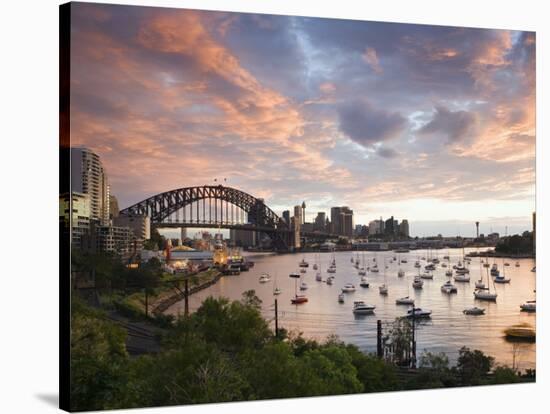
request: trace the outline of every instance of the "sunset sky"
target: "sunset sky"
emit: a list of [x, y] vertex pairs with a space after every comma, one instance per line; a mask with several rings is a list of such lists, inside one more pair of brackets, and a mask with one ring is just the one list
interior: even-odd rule
[[416, 25], [140, 7], [73, 4], [71, 58], [71, 145], [88, 147], [100, 154], [108, 173], [112, 191], [122, 208], [160, 192], [176, 188], [213, 183], [214, 178], [227, 178], [227, 184], [262, 198], [277, 214], [306, 200], [308, 222], [319, 211], [329, 211], [331, 206], [347, 205], [354, 210], [356, 224], [391, 215], [409, 220], [412, 234], [473, 235], [475, 220], [481, 221], [481, 232], [498, 231], [511, 233], [531, 229], [531, 214], [535, 207], [535, 33], [529, 32]]

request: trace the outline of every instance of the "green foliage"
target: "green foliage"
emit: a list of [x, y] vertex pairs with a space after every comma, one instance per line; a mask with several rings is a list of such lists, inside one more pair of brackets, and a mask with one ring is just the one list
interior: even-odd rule
[[109, 322], [102, 313], [90, 310], [74, 299], [73, 304], [71, 323], [71, 404], [73, 410], [85, 410], [113, 408], [117, 405], [117, 396], [124, 387], [127, 378], [128, 358], [125, 346], [126, 333], [113, 323]]
[[496, 251], [500, 253], [511, 254], [532, 254], [534, 245], [533, 244], [533, 236], [532, 232], [526, 232], [521, 235], [515, 235], [502, 238], [498, 243], [495, 248]]
[[146, 240], [144, 243], [144, 249], [149, 250], [163, 250], [166, 244], [166, 240], [164, 236], [160, 235], [160, 234], [156, 228], [152, 228], [151, 231], [150, 239]]
[[346, 350], [352, 359], [352, 363], [357, 371], [357, 378], [362, 383], [364, 392], [376, 392], [393, 390], [398, 389], [398, 385], [394, 367], [382, 360], [372, 355], [368, 355], [362, 352], [354, 345], [345, 345]]
[[518, 376], [516, 371], [511, 368], [507, 366], [499, 366], [495, 368], [493, 373], [492, 384], [505, 384], [516, 383], [521, 382], [521, 377]]
[[482, 351], [478, 350], [471, 351], [468, 347], [462, 347], [459, 352], [459, 356], [457, 362], [457, 369], [461, 378], [462, 385], [477, 385], [482, 383], [482, 379], [487, 375], [493, 366], [494, 362], [494, 358], [490, 356], [485, 355]]
[[418, 374], [407, 386], [409, 388], [425, 388], [423, 389], [431, 388], [450, 387], [459, 385], [453, 370], [450, 369], [448, 357], [443, 353], [437, 353], [425, 352], [420, 356]]

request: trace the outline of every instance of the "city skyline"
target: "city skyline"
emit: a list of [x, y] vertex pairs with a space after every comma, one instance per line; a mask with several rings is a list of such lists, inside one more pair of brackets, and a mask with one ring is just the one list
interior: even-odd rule
[[414, 25], [215, 12], [78, 4], [74, 6], [71, 103], [72, 141], [99, 153], [109, 174], [112, 192], [124, 208], [153, 194], [180, 187], [214, 183], [214, 177], [263, 199], [278, 214], [306, 200], [306, 219], [311, 222], [319, 210], [329, 213], [331, 207], [348, 205], [353, 211], [356, 225], [391, 216], [409, 219], [411, 235], [474, 235], [474, 222], [479, 220], [481, 233], [530, 230], [534, 206], [535, 161], [535, 36], [527, 32]]

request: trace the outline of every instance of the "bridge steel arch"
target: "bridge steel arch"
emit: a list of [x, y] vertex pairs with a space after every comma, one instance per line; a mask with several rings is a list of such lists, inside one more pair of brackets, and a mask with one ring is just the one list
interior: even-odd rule
[[[199, 209], [198, 202], [204, 200], [220, 200], [232, 204], [247, 213], [249, 222], [253, 226], [242, 226], [247, 230], [264, 232], [270, 236], [276, 247], [285, 250], [289, 248], [290, 230], [285, 221], [283, 220], [260, 199], [240, 190], [230, 187], [219, 185], [206, 185], [200, 186], [180, 188], [154, 195], [120, 211], [119, 214], [129, 216], [149, 216], [153, 225], [162, 225], [164, 221], [179, 210], [196, 202]], [[223, 221], [223, 214], [220, 214], [221, 220], [212, 222], [199, 221], [199, 210], [195, 220], [191, 219], [188, 223], [183, 222], [180, 226], [184, 227], [188, 224], [194, 227], [200, 226], [205, 227], [217, 227], [222, 226], [229, 229], [232, 225], [227, 216]]]

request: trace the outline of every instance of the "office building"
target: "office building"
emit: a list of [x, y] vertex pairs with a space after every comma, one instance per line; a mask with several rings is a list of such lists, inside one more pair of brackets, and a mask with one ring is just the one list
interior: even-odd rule
[[410, 237], [409, 230], [409, 224], [407, 219], [403, 219], [400, 224], [399, 227], [400, 231], [398, 232], [404, 237]]
[[285, 222], [286, 222], [287, 226], [290, 226], [291, 222], [290, 217], [290, 212], [289, 210], [285, 210], [284, 212], [283, 210], [282, 217]]
[[252, 247], [257, 247], [259, 240], [259, 233], [252, 231], [236, 229], [230, 229], [230, 240], [235, 246], [247, 248]]
[[318, 231], [324, 232], [325, 231], [326, 221], [327, 220], [325, 212], [318, 212], [314, 222], [314, 229]]
[[128, 216], [122, 215], [114, 218], [113, 223], [115, 226], [124, 227], [129, 227], [133, 231], [135, 238], [142, 241], [150, 239], [151, 235], [151, 231], [150, 218], [147, 216]]
[[374, 220], [369, 222], [369, 228], [368, 232], [370, 236], [382, 234], [384, 233], [384, 222], [381, 218], [380, 220]]
[[110, 219], [113, 219], [119, 216], [119, 207], [117, 198], [114, 195], [110, 194], [109, 199], [109, 215]]
[[353, 236], [353, 211], [346, 206], [340, 207], [331, 207], [331, 231], [332, 233], [344, 236], [351, 237]]
[[384, 230], [385, 234], [390, 235], [397, 235], [399, 232], [399, 224], [397, 220], [396, 221], [392, 215], [390, 218], [385, 221]]
[[110, 191], [106, 172], [102, 164], [99, 156], [87, 148], [71, 148], [71, 190], [75, 192], [88, 195], [90, 202], [90, 219], [95, 220], [99, 220], [101, 224], [108, 224], [110, 212]]
[[71, 247], [81, 249], [82, 247], [82, 240], [89, 234], [90, 228], [90, 198], [85, 194], [74, 192], [72, 194], [68, 193], [60, 195], [59, 204], [59, 214], [60, 224], [63, 232], [68, 232]]

